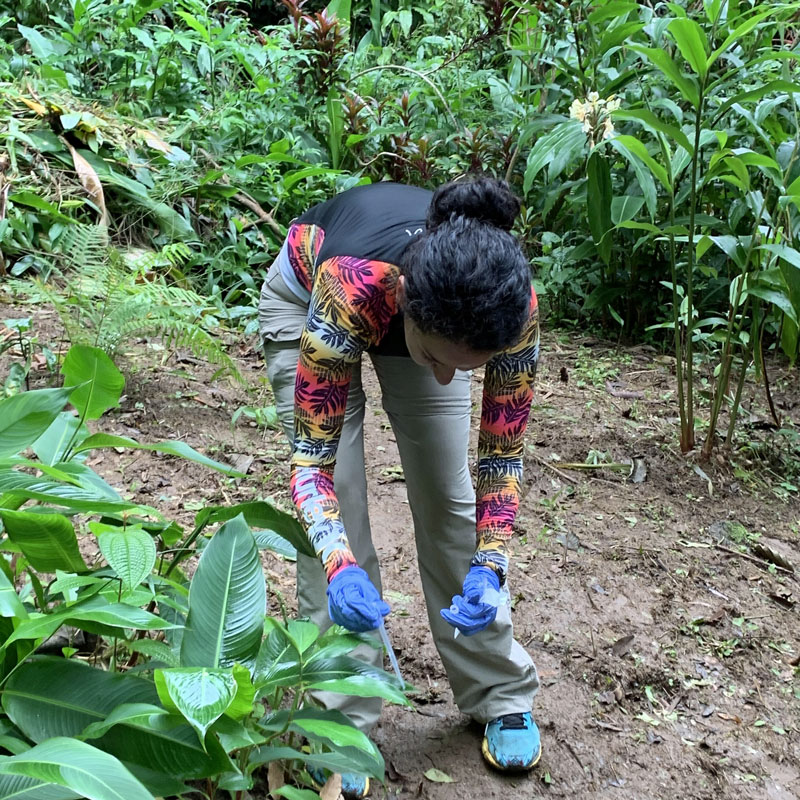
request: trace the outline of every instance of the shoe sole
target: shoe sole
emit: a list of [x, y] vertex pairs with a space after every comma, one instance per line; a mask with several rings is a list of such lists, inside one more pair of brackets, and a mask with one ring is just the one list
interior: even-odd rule
[[489, 750], [488, 738], [484, 738], [482, 742], [482, 755], [489, 765], [502, 772], [526, 772], [534, 768], [540, 760], [542, 753], [541, 743], [537, 753], [531, 763], [527, 765], [501, 766], [495, 759]]

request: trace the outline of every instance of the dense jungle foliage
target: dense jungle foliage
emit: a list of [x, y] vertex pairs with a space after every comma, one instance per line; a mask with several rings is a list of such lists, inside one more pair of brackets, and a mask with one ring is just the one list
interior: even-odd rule
[[[295, 621], [273, 620], [262, 630], [265, 592], [256, 547], [304, 547], [297, 523], [264, 503], [236, 509], [202, 509], [191, 532], [123, 499], [85, 464], [86, 453], [96, 447], [146, 447], [202, 461], [200, 454], [167, 442], [146, 445], [86, 429], [119, 399], [123, 381], [111, 359], [131, 335], [154, 334], [192, 349], [235, 376], [236, 367], [215, 334], [224, 329], [254, 337], [258, 288], [292, 218], [313, 204], [358, 183], [390, 179], [429, 187], [481, 171], [506, 179], [524, 202], [516, 232], [526, 247], [548, 324], [597, 329], [673, 353], [682, 450], [732, 443], [745, 377], [754, 373], [768, 391], [771, 356], [795, 363], [800, 331], [800, 172], [796, 69], [800, 3], [711, 0], [669, 3], [626, 0], [438, 0], [420, 5], [404, 0], [202, 2], [186, 0], [18, 0], [0, 3], [0, 289], [54, 303], [73, 346], [62, 365], [47, 346], [42, 357], [68, 388], [25, 391], [30, 358], [8, 371], [0, 411], [0, 544], [12, 557], [0, 559], [0, 678], [4, 683], [0, 747], [14, 756], [0, 761], [0, 797], [48, 798], [177, 796], [203, 785], [207, 796], [244, 797], [257, 768], [274, 760], [383, 774], [380, 753], [352, 727], [303, 703], [307, 689], [322, 686], [404, 702], [400, 688], [384, 673], [367, 674], [345, 655], [357, 642]], [[30, 654], [65, 623], [101, 639], [103, 673], [65, 658]], [[74, 516], [98, 541], [107, 565], [89, 567], [78, 549]], [[0, 347], [31, 355], [28, 319], [12, 319]], [[191, 592], [180, 562], [202, 552]], [[197, 644], [200, 629], [221, 643], [211, 655]], [[206, 526], [225, 523], [204, 548]], [[285, 797], [314, 797], [287, 784]], [[312, 740], [312, 749], [296, 749], [300, 736]]]

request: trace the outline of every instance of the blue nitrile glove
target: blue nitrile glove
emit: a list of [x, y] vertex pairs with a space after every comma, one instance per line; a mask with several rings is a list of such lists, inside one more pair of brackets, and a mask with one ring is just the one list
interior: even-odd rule
[[327, 588], [329, 616], [334, 622], [354, 632], [366, 632], [378, 628], [384, 618], [390, 611], [389, 605], [382, 598], [364, 570], [357, 566], [348, 566], [337, 573]]
[[[500, 587], [499, 578], [496, 572], [489, 567], [472, 566], [464, 580], [462, 595], [453, 596], [451, 607], [440, 610], [441, 616], [466, 636], [474, 635], [484, 629], [493, 622], [496, 616], [498, 603], [497, 595]], [[486, 602], [484, 595], [487, 590], [493, 590], [491, 602]]]

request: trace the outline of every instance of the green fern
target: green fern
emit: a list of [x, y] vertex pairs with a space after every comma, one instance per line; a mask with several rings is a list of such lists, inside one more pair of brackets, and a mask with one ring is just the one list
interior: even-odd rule
[[228, 373], [242, 383], [243, 377], [212, 331], [220, 326], [211, 307], [200, 295], [188, 289], [169, 285], [156, 270], [168, 266], [179, 266], [191, 257], [191, 252], [185, 244], [168, 245], [160, 251], [135, 252], [128, 258], [110, 244], [105, 226], [71, 225], [63, 235], [59, 262], [53, 271], [60, 286], [53, 283], [19, 284], [27, 294], [38, 295], [52, 303], [58, 313], [70, 342], [88, 344], [102, 348], [113, 358], [123, 344], [135, 336], [159, 337], [166, 348], [187, 348], [197, 357], [220, 366], [220, 372]]

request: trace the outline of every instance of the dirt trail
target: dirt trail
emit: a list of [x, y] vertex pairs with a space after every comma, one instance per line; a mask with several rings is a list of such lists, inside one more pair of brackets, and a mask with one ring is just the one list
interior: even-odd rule
[[[371, 514], [388, 597], [393, 609], [388, 628], [405, 678], [421, 689], [412, 709], [386, 708], [374, 737], [387, 761], [387, 786], [374, 788], [372, 797], [445, 799], [501, 797], [505, 800], [542, 797], [698, 800], [708, 798], [788, 800], [800, 797], [800, 686], [798, 682], [800, 567], [800, 503], [785, 439], [769, 438], [759, 387], [749, 386], [745, 414], [752, 447], [732, 460], [702, 466], [678, 454], [671, 363], [642, 348], [614, 350], [602, 342], [546, 334], [543, 361], [527, 437], [526, 479], [514, 543], [510, 580], [516, 634], [535, 658], [543, 685], [534, 709], [545, 744], [541, 765], [528, 776], [503, 777], [485, 768], [479, 750], [481, 732], [457, 711], [428, 631], [416, 567], [411, 522], [395, 447], [369, 368], [365, 368], [368, 403], [366, 438]], [[152, 441], [174, 436], [215, 457], [249, 465], [249, 477], [235, 486], [195, 465], [143, 452], [99, 455], [93, 464], [112, 484], [187, 524], [201, 504], [267, 497], [288, 508], [287, 447], [277, 432], [252, 428], [243, 415], [233, 427], [230, 419], [239, 405], [266, 405], [270, 400], [257, 350], [246, 344], [237, 349], [252, 390], [208, 383], [211, 370], [187, 357], [156, 363], [164, 354], [140, 350], [123, 363], [130, 375], [123, 406], [104, 420], [102, 429]], [[800, 424], [798, 373], [774, 366], [772, 380], [786, 428]], [[648, 474], [643, 484], [626, 481], [625, 473], [608, 468], [566, 469], [571, 462], [617, 463], [641, 455]], [[293, 602], [292, 566], [269, 554], [264, 561], [273, 588]], [[434, 782], [424, 775], [435, 767], [454, 782]]]

